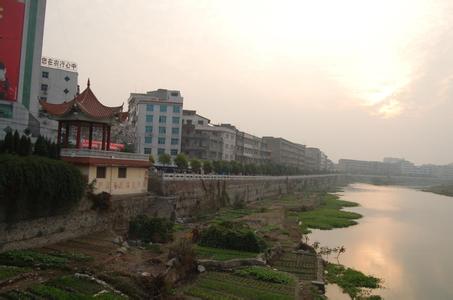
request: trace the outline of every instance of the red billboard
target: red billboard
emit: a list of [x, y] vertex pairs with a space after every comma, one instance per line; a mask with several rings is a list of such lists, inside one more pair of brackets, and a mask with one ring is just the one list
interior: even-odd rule
[[24, 0], [0, 0], [0, 99], [2, 100], [17, 101], [19, 81], [20, 64], [22, 40], [25, 6]]

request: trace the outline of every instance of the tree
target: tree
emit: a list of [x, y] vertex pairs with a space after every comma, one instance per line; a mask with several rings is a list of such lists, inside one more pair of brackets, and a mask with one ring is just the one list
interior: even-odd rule
[[187, 169], [188, 167], [188, 160], [185, 154], [181, 153], [180, 153], [175, 157], [174, 162], [176, 164], [179, 169]]
[[12, 153], [17, 153], [19, 152], [20, 144], [20, 136], [17, 130], [14, 132], [13, 139], [13, 149]]
[[204, 161], [203, 164], [203, 170], [205, 174], [209, 174], [213, 171], [213, 167], [211, 161]]
[[231, 161], [230, 164], [230, 168], [232, 173], [236, 175], [243, 173], [243, 166], [240, 162], [236, 161]]
[[20, 137], [19, 147], [17, 153], [22, 156], [26, 156], [31, 154], [31, 149], [32, 147], [30, 139], [24, 135], [22, 135], [21, 139]]
[[190, 162], [190, 164], [191, 168], [194, 173], [200, 173], [201, 169], [201, 163], [200, 161], [196, 159], [192, 159]]
[[40, 134], [37, 139], [34, 146], [34, 152], [32, 152], [36, 155], [48, 157], [49, 156], [48, 147], [48, 146], [45, 139]]
[[3, 145], [3, 152], [12, 153], [14, 152], [14, 140], [13, 136], [12, 131], [8, 131], [6, 134]]
[[155, 160], [152, 154], [150, 154], [149, 157], [149, 162], [152, 164], [156, 163], [155, 162]]
[[158, 159], [159, 163], [160, 163], [164, 165], [169, 165], [171, 162], [171, 157], [170, 155], [166, 153], [162, 153], [159, 157]]

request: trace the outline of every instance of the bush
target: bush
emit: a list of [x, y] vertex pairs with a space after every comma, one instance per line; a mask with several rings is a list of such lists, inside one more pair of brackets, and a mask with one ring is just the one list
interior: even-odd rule
[[254, 233], [247, 225], [230, 222], [223, 222], [225, 223], [215, 224], [210, 226], [201, 232], [199, 244], [202, 246], [236, 250], [250, 252], [262, 252], [266, 247], [265, 242]]
[[36, 156], [30, 156], [22, 157], [3, 153], [0, 157], [0, 212], [4, 212], [4, 216], [0, 215], [0, 221], [14, 222], [16, 221], [41, 217], [46, 217], [67, 212], [77, 204], [84, 194], [86, 184], [84, 178], [79, 169], [65, 162]]
[[151, 218], [144, 215], [140, 215], [133, 219], [129, 224], [129, 239], [139, 239], [146, 242], [167, 242], [172, 239], [173, 229], [173, 222], [167, 219], [161, 218]]

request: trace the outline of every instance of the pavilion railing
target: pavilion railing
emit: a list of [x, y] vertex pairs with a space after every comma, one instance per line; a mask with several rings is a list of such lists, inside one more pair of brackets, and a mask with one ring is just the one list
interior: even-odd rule
[[85, 157], [106, 158], [111, 159], [132, 160], [149, 161], [149, 155], [143, 154], [123, 152], [91, 149], [63, 148], [59, 154], [63, 157]]

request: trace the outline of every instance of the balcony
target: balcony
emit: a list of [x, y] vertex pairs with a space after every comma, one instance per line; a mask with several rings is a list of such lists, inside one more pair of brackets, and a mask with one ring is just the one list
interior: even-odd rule
[[131, 153], [126, 152], [110, 151], [91, 149], [79, 148], [81, 149], [73, 148], [62, 148], [60, 154], [61, 158], [66, 161], [76, 164], [95, 165], [119, 165], [141, 167], [147, 167], [150, 165], [149, 160], [149, 155], [145, 154]]

